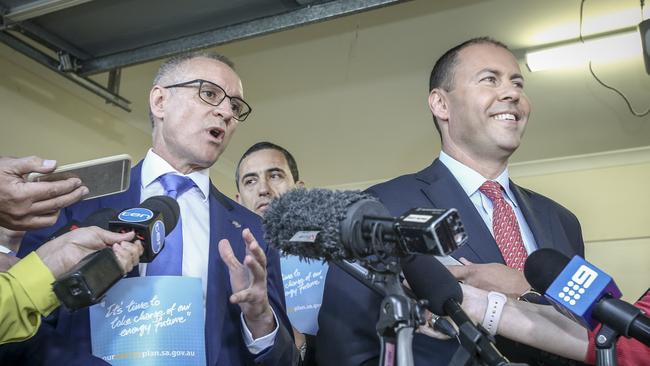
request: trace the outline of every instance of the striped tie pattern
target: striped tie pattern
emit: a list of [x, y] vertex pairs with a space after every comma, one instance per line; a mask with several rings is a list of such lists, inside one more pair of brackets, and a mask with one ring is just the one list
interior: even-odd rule
[[487, 181], [478, 189], [490, 199], [493, 205], [492, 225], [494, 237], [507, 266], [522, 271], [527, 257], [527, 253], [524, 246], [519, 226], [514, 211], [504, 198], [501, 185], [497, 182], [491, 181]]

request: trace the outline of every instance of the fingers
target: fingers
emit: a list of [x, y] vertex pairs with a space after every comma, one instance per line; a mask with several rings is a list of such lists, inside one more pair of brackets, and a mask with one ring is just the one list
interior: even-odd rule
[[132, 270], [139, 263], [139, 259], [142, 254], [144, 250], [142, 243], [138, 240], [134, 242], [124, 241], [114, 244], [112, 248], [117, 257], [120, 264], [122, 268], [123, 273], [125, 274]]
[[23, 158], [13, 159], [10, 164], [12, 169], [16, 174], [21, 175], [27, 174], [32, 172], [45, 173], [49, 173], [53, 171], [56, 167], [56, 160], [45, 160], [39, 157], [35, 156], [31, 156]]
[[41, 209], [45, 211], [63, 208], [79, 200], [84, 195], [88, 193], [88, 189], [82, 186], [82, 181], [78, 178], [69, 178], [64, 180], [36, 182], [27, 182], [24, 186], [24, 193], [31, 198], [32, 202], [38, 202], [52, 200], [56, 201], [48, 204], [55, 206], [47, 206], [47, 202]]
[[134, 232], [120, 233], [116, 233], [102, 229], [95, 226], [78, 229], [65, 234], [61, 238], [69, 235], [72, 236], [74, 242], [78, 245], [89, 249], [98, 250], [111, 245], [125, 241], [133, 241], [135, 234]]
[[114, 243], [119, 243], [123, 241], [132, 241], [135, 237], [135, 232], [133, 231], [128, 232], [124, 233], [117, 233], [102, 229], [98, 227], [94, 226], [89, 228], [97, 233], [104, 244], [108, 245], [112, 245]]
[[14, 230], [26, 230], [37, 229], [47, 227], [54, 225], [57, 221], [60, 211], [56, 211], [52, 212], [46, 213], [36, 216], [28, 216], [17, 219], [10, 218], [6, 218], [6, 225]]
[[219, 253], [222, 259], [227, 266], [231, 271], [240, 269], [242, 265], [235, 256], [229, 241], [227, 239], [223, 239], [219, 242], [218, 247]]
[[459, 262], [460, 262], [464, 265], [469, 265], [474, 264], [474, 263], [470, 261], [463, 257], [462, 256], [459, 260]]
[[252, 234], [249, 229], [243, 229], [242, 236], [246, 244], [248, 253], [254, 258], [256, 262], [258, 262], [261, 267], [266, 268], [267, 262], [265, 254], [255, 238]]
[[230, 296], [229, 301], [233, 304], [238, 304], [255, 302], [256, 301], [256, 297], [251, 289], [246, 289], [233, 294]]

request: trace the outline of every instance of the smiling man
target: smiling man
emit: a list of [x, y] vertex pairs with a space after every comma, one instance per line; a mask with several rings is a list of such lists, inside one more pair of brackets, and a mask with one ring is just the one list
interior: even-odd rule
[[[439, 208], [457, 208], [469, 237], [468, 243], [451, 254], [466, 265], [448, 267], [457, 278], [473, 286], [518, 297], [530, 288], [521, 272], [527, 255], [538, 248], [554, 248], [569, 256], [585, 253], [579, 222], [572, 213], [550, 199], [516, 185], [509, 179], [508, 160], [520, 145], [531, 111], [531, 105], [524, 91], [524, 80], [516, 58], [503, 43], [488, 38], [477, 38], [465, 42], [451, 49], [438, 59], [430, 75], [428, 105], [441, 138], [442, 150], [432, 164], [419, 172], [402, 176], [370, 188], [368, 192], [378, 197], [395, 217], [414, 207]], [[320, 329], [317, 339], [319, 365], [348, 365], [376, 364], [379, 353], [379, 341], [375, 330], [381, 298], [335, 266], [328, 273], [319, 321]], [[441, 341], [416, 333], [413, 344], [415, 365], [447, 365], [457, 348], [456, 340]], [[524, 362], [533, 353], [500, 339], [497, 345], [513, 360]], [[488, 320], [498, 325], [498, 315]], [[558, 364], [555, 357], [546, 364]], [[536, 360], [534, 364], [544, 364], [543, 360]]]

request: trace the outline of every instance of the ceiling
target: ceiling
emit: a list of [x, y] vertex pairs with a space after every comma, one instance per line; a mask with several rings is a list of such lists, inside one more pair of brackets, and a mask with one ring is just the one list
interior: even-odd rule
[[[418, 170], [430, 163], [439, 150], [439, 141], [426, 103], [428, 74], [436, 58], [449, 48], [471, 37], [489, 35], [519, 51], [562, 39], [542, 38], [542, 34], [564, 27], [570, 32], [563, 37], [577, 37], [579, 1], [559, 0], [534, 1], [530, 0], [413, 0], [378, 9], [222, 45], [216, 49], [232, 58], [243, 81], [246, 99], [253, 107], [254, 113], [241, 125], [216, 167], [217, 171], [227, 176], [234, 174], [234, 165], [247, 147], [260, 140], [274, 141], [293, 152], [298, 161], [302, 178], [311, 186], [333, 186], [356, 182], [371, 182]], [[533, 112], [523, 144], [511, 160], [518, 162], [646, 146], [650, 145], [650, 116], [639, 118], [632, 116], [619, 96], [597, 84], [585, 68], [529, 73], [522, 64], [527, 93], [532, 102]], [[150, 132], [146, 106], [151, 80], [160, 62], [154, 61], [122, 69], [120, 94], [131, 102], [132, 113], [98, 103], [103, 109], [146, 133]], [[612, 64], [593, 64], [600, 77], [623, 91], [638, 111], [650, 107], [650, 79], [640, 54], [638, 58]], [[590, 0], [585, 3], [585, 22], [592, 17], [622, 14], [622, 10], [639, 7], [639, 0]], [[106, 73], [91, 78], [99, 83], [106, 83]]]

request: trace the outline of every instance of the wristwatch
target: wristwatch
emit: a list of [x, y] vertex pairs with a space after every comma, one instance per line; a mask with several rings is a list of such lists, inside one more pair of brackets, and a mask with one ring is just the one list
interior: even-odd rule
[[543, 295], [536, 291], [532, 289], [529, 289], [521, 295], [518, 298], [519, 301], [523, 301], [536, 304], [545, 305], [549, 305], [548, 301], [546, 299]]
[[482, 324], [485, 329], [492, 335], [496, 335], [499, 322], [502, 314], [503, 308], [507, 301], [507, 298], [504, 294], [494, 291], [489, 292], [487, 297], [488, 303]]

